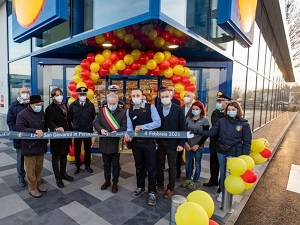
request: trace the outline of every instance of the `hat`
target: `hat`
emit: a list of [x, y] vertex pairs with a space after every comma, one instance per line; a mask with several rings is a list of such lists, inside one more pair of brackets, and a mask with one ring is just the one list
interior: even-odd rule
[[31, 95], [30, 98], [29, 104], [39, 103], [40, 102], [44, 102], [41, 98], [41, 96], [39, 95]]
[[88, 92], [88, 88], [84, 87], [80, 87], [76, 89], [76, 92], [81, 93], [87, 93]]
[[217, 94], [217, 101], [229, 101], [233, 99], [227, 96], [222, 92], [219, 91]]
[[201, 101], [197, 100], [192, 104], [192, 106], [190, 107], [196, 106], [200, 108], [202, 111], [204, 109], [204, 105]]
[[108, 88], [108, 90], [113, 91], [118, 91], [119, 90], [119, 86], [117, 85], [110, 85]]

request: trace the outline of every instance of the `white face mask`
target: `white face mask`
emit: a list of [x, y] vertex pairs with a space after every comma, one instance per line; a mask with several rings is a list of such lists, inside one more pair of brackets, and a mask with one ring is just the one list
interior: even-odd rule
[[108, 105], [108, 109], [111, 111], [115, 111], [117, 107], [117, 105]]
[[187, 103], [187, 104], [191, 102], [191, 98], [189, 97], [184, 97], [184, 102]]
[[55, 99], [58, 103], [61, 103], [63, 100], [63, 96], [56, 96]]
[[21, 93], [21, 95], [20, 95], [23, 100], [28, 100], [29, 98], [29, 94], [27, 93]]
[[163, 105], [167, 105], [171, 103], [171, 98], [162, 98], [161, 101]]
[[79, 96], [79, 100], [82, 102], [84, 102], [86, 100], [86, 96]]
[[140, 98], [132, 98], [132, 101], [135, 105], [139, 105], [142, 101], [142, 99]]

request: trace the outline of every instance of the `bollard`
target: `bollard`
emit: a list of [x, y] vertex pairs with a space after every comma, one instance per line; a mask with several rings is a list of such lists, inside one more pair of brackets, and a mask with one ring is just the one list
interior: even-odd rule
[[187, 202], [187, 200], [184, 196], [180, 195], [173, 195], [171, 200], [171, 204], [170, 219], [170, 223], [168, 224], [173, 225], [175, 225], [176, 224], [175, 219], [175, 214], [177, 210], [177, 209], [182, 203]]
[[[233, 199], [233, 195], [228, 192], [225, 188], [225, 187], [226, 186], [222, 187], [222, 201], [220, 209], [228, 213], [233, 213], [234, 210], [232, 209]], [[225, 177], [224, 181], [229, 174], [229, 170], [227, 168], [227, 162], [228, 158], [226, 156], [225, 165]]]

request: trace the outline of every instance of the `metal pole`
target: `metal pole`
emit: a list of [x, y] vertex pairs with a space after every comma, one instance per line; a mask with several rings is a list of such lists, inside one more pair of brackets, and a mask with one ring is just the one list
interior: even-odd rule
[[[233, 199], [233, 195], [228, 192], [225, 188], [225, 186], [223, 186], [222, 189], [222, 201], [220, 209], [228, 213], [233, 213], [234, 210], [232, 209]], [[225, 170], [224, 182], [226, 178], [230, 173], [229, 172], [229, 170], [227, 170], [227, 156], [225, 159], [225, 165], [224, 172]]]
[[170, 219], [170, 223], [168, 224], [172, 225], [176, 225], [175, 218], [175, 214], [177, 210], [177, 209], [182, 203], [187, 202], [187, 200], [184, 196], [180, 195], [173, 195], [171, 200], [171, 204]]

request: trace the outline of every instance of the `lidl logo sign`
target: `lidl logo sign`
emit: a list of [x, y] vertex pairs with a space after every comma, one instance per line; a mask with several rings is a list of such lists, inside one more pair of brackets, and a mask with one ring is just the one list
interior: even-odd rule
[[13, 36], [13, 40], [16, 42], [22, 42], [43, 32], [67, 20], [68, 20], [68, 0], [13, 0], [12, 28]]

